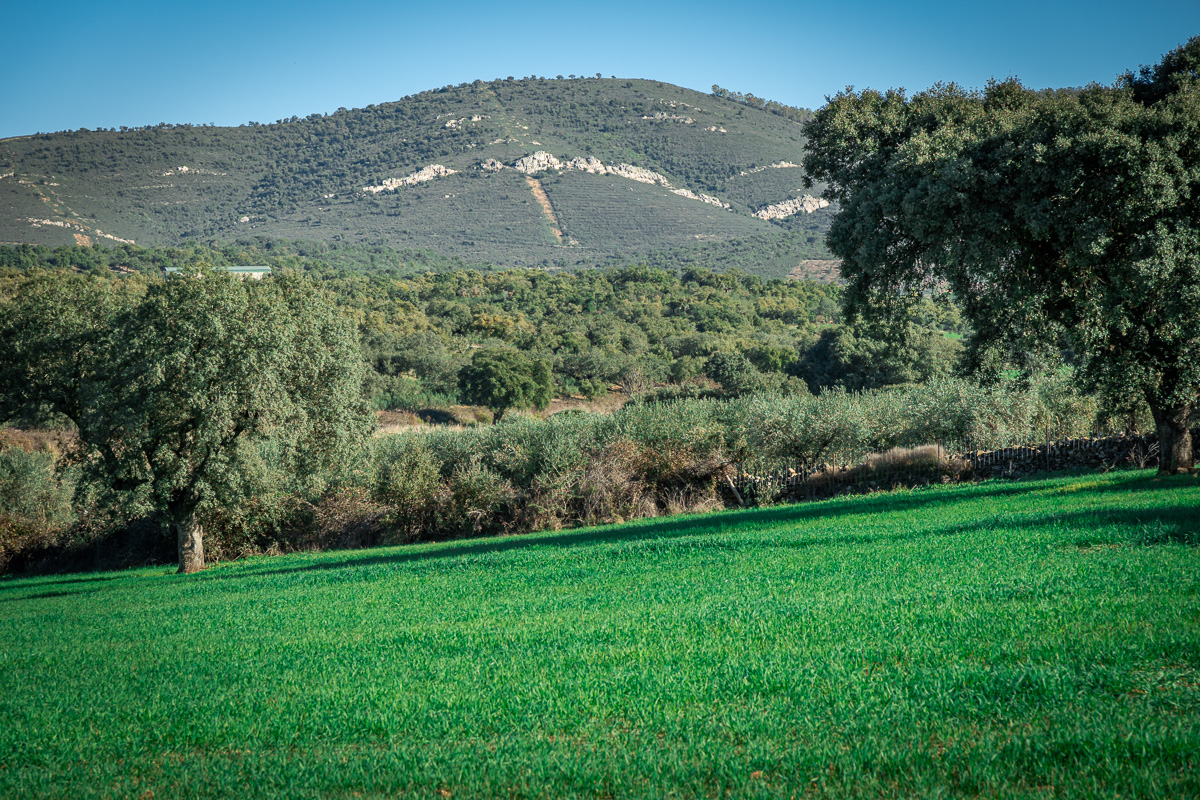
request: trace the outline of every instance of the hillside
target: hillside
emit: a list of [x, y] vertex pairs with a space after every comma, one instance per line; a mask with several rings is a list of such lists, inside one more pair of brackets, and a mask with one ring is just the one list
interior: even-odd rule
[[1196, 479], [1121, 472], [854, 497], [804, 505], [495, 539], [252, 559], [183, 578], [161, 569], [0, 580], [0, 797], [213, 797], [623, 798], [628, 797], [1196, 797], [1200, 792], [1200, 559]]
[[39, 134], [0, 141], [0, 241], [13, 243], [178, 245], [193, 241], [229, 242], [251, 237], [433, 251], [442, 255], [503, 266], [572, 266], [731, 242], [765, 242], [764, 249], [789, 251], [787, 262], [771, 269], [782, 276], [804, 259], [828, 256], [821, 243], [831, 210], [802, 206], [802, 126], [793, 119], [729, 99], [644, 79], [530, 79], [461, 84], [366, 108], [234, 128], [161, 125], [153, 128]]

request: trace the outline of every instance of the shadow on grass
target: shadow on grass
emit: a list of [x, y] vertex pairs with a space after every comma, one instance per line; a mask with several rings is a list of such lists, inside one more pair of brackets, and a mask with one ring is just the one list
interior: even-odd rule
[[[671, 540], [703, 532], [717, 532], [746, 525], [817, 521], [845, 516], [900, 512], [1029, 494], [1045, 481], [1034, 480], [1010, 484], [985, 483], [951, 495], [919, 491], [882, 493], [853, 498], [849, 503], [820, 501], [676, 520], [658, 518], [639, 520], [617, 526], [588, 528], [556, 534], [522, 534], [460, 544], [435, 545], [421, 551], [369, 555], [282, 568], [247, 569], [231, 574], [202, 574], [205, 580], [230, 580], [295, 573], [488, 555], [533, 547], [571, 548], [636, 541]], [[810, 538], [795, 542], [779, 542], [774, 546], [798, 548], [844, 544], [856, 545], [953, 536], [996, 527], [1032, 528], [1091, 519], [1097, 524], [1156, 525], [1164, 541], [1189, 541], [1190, 532], [1200, 526], [1200, 506], [1188, 508], [1145, 509], [1136, 511], [1120, 509], [1047, 514], [1030, 517], [997, 520], [995, 516], [972, 523], [925, 528], [897, 534], [855, 534]], [[1082, 494], [1132, 493], [1162, 487], [1151, 475], [1113, 482], [1108, 480], [1070, 492], [1073, 497]]]
[[[90, 586], [80, 587], [81, 591], [75, 592], [71, 591], [53, 592], [31, 595], [23, 595], [17, 598], [8, 598], [2, 596], [12, 591], [27, 591], [46, 587], [79, 584], [94, 584], [100, 582], [116, 580], [127, 576], [123, 572], [113, 574], [97, 575], [41, 580], [34, 576], [23, 576], [17, 575], [0, 582], [0, 602], [12, 599], [29, 599], [37, 597], [67, 596], [77, 594], [90, 593], [96, 587]], [[21, 583], [11, 583], [19, 579]]]

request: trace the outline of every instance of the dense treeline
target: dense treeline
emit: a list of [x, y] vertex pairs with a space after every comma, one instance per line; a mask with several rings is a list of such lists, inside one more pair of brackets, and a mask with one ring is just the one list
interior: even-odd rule
[[358, 319], [367, 360], [374, 369], [373, 395], [387, 405], [402, 406], [424, 401], [428, 393], [452, 394], [455, 377], [474, 348], [514, 349], [550, 363], [559, 393], [598, 396], [618, 387], [628, 395], [660, 384], [684, 384], [712, 376], [714, 355], [735, 354], [746, 363], [741, 388], [775, 388], [798, 392], [836, 386], [856, 389], [918, 381], [953, 372], [960, 345], [942, 333], [960, 326], [954, 309], [928, 301], [913, 315], [905, 342], [898, 343], [842, 323], [837, 287], [809, 282], [764, 281], [735, 271], [719, 274], [698, 269], [679, 275], [646, 267], [627, 267], [570, 274], [526, 271], [440, 273], [405, 279], [376, 273], [328, 275], [321, 280]]
[[770, 388], [801, 392], [836, 386], [859, 389], [918, 381], [954, 372], [961, 349], [957, 340], [946, 336], [964, 332], [955, 308], [928, 299], [915, 309], [903, 342], [843, 322], [837, 286], [806, 281], [767, 280], [735, 270], [717, 274], [700, 267], [671, 271], [640, 265], [574, 272], [453, 270], [412, 274], [438, 257], [410, 252], [402, 270], [368, 270], [339, 267], [336, 258], [363, 254], [362, 250], [258, 242], [254, 245], [158, 250], [135, 248], [0, 248], [4, 295], [15, 294], [32, 266], [90, 272], [98, 280], [157, 280], [164, 265], [265, 263], [280, 271], [305, 271], [329, 291], [358, 325], [368, 372], [367, 392], [380, 409], [452, 404], [459, 399], [458, 375], [477, 348], [517, 350], [550, 365], [557, 394], [596, 397], [617, 389], [630, 394], [663, 384], [708, 384], [718, 366], [708, 364], [716, 354], [736, 355], [744, 365], [739, 391]]
[[[748, 458], [784, 459], [793, 464], [850, 463], [872, 452], [958, 438], [979, 447], [1127, 424], [1071, 388], [1067, 370], [1030, 370], [1024, 377], [948, 378], [968, 362], [953, 332], [962, 327], [954, 307], [928, 299], [914, 306], [900, 336], [842, 319], [839, 287], [802, 281], [767, 281], [739, 272], [665, 271], [643, 266], [577, 272], [459, 270], [418, 275], [339, 269], [289, 252], [290, 265], [264, 281], [239, 281], [196, 260], [201, 279], [162, 279], [145, 253], [137, 271], [50, 263], [56, 253], [25, 249], [47, 266], [0, 271], [5, 420], [19, 427], [0, 429], [0, 560], [28, 566], [69, 552], [95, 566], [180, 556], [181, 567], [255, 552], [557, 527], [713, 507], [732, 466]], [[360, 412], [370, 399], [378, 407], [429, 408], [466, 400], [489, 406], [501, 424], [448, 429], [433, 425], [405, 435], [365, 440]], [[570, 414], [541, 418], [503, 413], [510, 408], [544, 407], [551, 393], [596, 396], [613, 391], [632, 401], [614, 414]], [[337, 385], [334, 404], [318, 399]], [[350, 409], [323, 419], [322, 408]], [[178, 550], [164, 531], [176, 530]]]

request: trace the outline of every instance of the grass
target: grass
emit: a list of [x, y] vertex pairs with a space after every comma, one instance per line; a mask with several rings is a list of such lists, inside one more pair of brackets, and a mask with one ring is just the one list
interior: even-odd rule
[[874, 495], [772, 509], [660, 520], [569, 532], [373, 550], [252, 559], [183, 578], [162, 569], [0, 581], [0, 797], [941, 797], [1200, 797], [1200, 489], [1195, 478], [1127, 472]]

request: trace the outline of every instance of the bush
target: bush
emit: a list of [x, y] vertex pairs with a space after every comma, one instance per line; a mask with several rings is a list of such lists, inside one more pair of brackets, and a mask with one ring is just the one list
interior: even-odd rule
[[389, 508], [384, 518], [395, 541], [412, 541], [435, 527], [438, 514], [445, 501], [445, 493], [440, 483], [439, 467], [427, 442], [418, 437], [405, 437], [401, 448], [394, 458], [381, 467], [375, 493], [375, 499]]
[[0, 452], [0, 573], [17, 556], [57, 545], [76, 518], [72, 505], [75, 483], [73, 471], [63, 475], [59, 473], [53, 453], [45, 451], [29, 452], [19, 447], [8, 447]]

